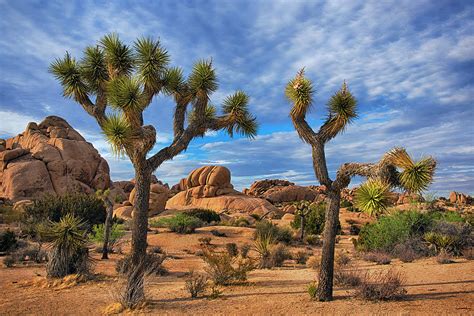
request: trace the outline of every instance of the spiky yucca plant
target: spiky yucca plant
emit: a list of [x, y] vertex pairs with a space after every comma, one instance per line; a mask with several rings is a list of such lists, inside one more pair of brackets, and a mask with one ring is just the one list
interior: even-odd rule
[[84, 223], [80, 218], [68, 213], [58, 222], [50, 222], [48, 236], [51, 241], [51, 249], [49, 255], [49, 261], [47, 265], [47, 274], [51, 277], [63, 277], [69, 274], [77, 273], [80, 274], [88, 274], [90, 269], [91, 263], [87, 246], [88, 241], [84, 227]]
[[332, 300], [333, 289], [334, 257], [335, 242], [340, 205], [341, 191], [349, 185], [352, 177], [358, 175], [371, 179], [369, 183], [363, 185], [358, 191], [358, 206], [370, 213], [377, 212], [385, 208], [388, 201], [388, 192], [390, 188], [401, 187], [411, 192], [419, 192], [427, 188], [432, 181], [436, 163], [434, 159], [430, 157], [414, 163], [404, 149], [396, 148], [387, 154], [377, 163], [345, 163], [340, 167], [334, 180], [329, 177], [325, 153], [325, 144], [343, 132], [346, 128], [357, 116], [357, 102], [345, 82], [339, 90], [328, 101], [326, 119], [317, 132], [312, 129], [306, 120], [306, 114], [311, 109], [314, 91], [311, 80], [306, 77], [303, 69], [287, 84], [285, 92], [287, 97], [293, 105], [290, 114], [291, 118], [299, 136], [304, 142], [310, 144], [312, 148], [313, 165], [315, 174], [320, 183], [326, 186], [329, 203], [327, 207], [324, 231], [324, 239], [317, 294], [317, 298], [322, 301]]
[[[134, 205], [132, 232], [132, 266], [137, 268], [129, 274], [129, 286], [124, 296], [134, 301], [143, 299], [143, 270], [139, 267], [146, 254], [147, 240], [147, 216], [151, 175], [163, 162], [171, 159], [185, 150], [194, 138], [204, 136], [207, 130], [224, 130], [232, 137], [235, 132], [253, 139], [257, 132], [256, 118], [249, 112], [248, 103], [250, 98], [243, 92], [239, 91], [225, 99], [221, 113], [214, 107], [209, 104], [210, 96], [218, 89], [218, 80], [211, 60], [201, 60], [195, 63], [190, 75], [186, 78], [179, 67], [170, 67], [170, 57], [159, 41], [148, 38], [137, 39], [131, 46], [124, 44], [116, 34], [105, 35], [96, 45], [87, 47], [82, 58], [78, 61], [67, 52], [63, 58], [56, 59], [50, 66], [50, 70], [62, 85], [64, 96], [76, 100], [88, 114], [94, 118], [102, 130], [114, 153], [128, 156], [134, 166], [137, 193]], [[153, 126], [144, 124], [143, 113], [159, 93], [172, 97], [175, 103], [173, 122], [174, 137], [170, 145], [162, 148], [152, 155], [148, 155], [156, 143], [156, 131]]]

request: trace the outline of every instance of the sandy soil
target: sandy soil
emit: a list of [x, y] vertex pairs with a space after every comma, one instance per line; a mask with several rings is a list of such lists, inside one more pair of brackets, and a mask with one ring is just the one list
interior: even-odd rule
[[[149, 238], [149, 246], [160, 246], [173, 258], [166, 261], [165, 265], [170, 271], [170, 275], [163, 277], [149, 277], [146, 284], [148, 303], [139, 314], [192, 315], [270, 315], [351, 314], [367, 315], [402, 314], [441, 314], [474, 315], [474, 262], [463, 259], [456, 259], [454, 264], [439, 265], [432, 258], [419, 260], [412, 263], [403, 263], [395, 259], [389, 266], [378, 266], [374, 264], [354, 259], [354, 266], [358, 269], [371, 271], [394, 268], [402, 272], [406, 281], [407, 297], [403, 301], [372, 303], [353, 298], [353, 289], [336, 287], [334, 301], [324, 303], [311, 301], [306, 291], [309, 282], [315, 279], [316, 273], [312, 270], [289, 261], [284, 267], [271, 270], [255, 270], [250, 273], [247, 284], [224, 287], [222, 296], [213, 300], [204, 298], [190, 299], [184, 289], [184, 274], [191, 269], [200, 270], [204, 267], [202, 260], [193, 254], [199, 247], [198, 237], [212, 236], [212, 244], [223, 245], [229, 242], [250, 243], [253, 229], [248, 228], [220, 227], [216, 229], [226, 233], [228, 237], [213, 237], [209, 231], [217, 227], [200, 228], [195, 235], [180, 235], [162, 231], [158, 234], [150, 233]], [[120, 256], [113, 255], [109, 261], [98, 260], [96, 268], [97, 280], [90, 281], [67, 288], [43, 288], [45, 272], [44, 266], [19, 266], [11, 268], [0, 267], [0, 315], [22, 315], [26, 314], [49, 315], [101, 315], [107, 306], [114, 302], [121, 283], [115, 274], [115, 263]], [[337, 248], [353, 252], [353, 248], [348, 236], [342, 236]], [[319, 253], [320, 248], [314, 247], [310, 252]]]

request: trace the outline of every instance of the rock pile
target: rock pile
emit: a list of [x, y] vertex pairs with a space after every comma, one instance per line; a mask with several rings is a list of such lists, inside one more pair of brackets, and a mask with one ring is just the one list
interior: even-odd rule
[[169, 199], [166, 205], [166, 209], [179, 209], [202, 208], [210, 209], [218, 212], [239, 213], [263, 215], [269, 213], [277, 214], [282, 212], [267, 201], [256, 197], [252, 197], [243, 194], [233, 189], [231, 182], [231, 174], [228, 168], [220, 166], [206, 166], [194, 170], [189, 174], [187, 178], [182, 179], [179, 184], [173, 186], [172, 190], [180, 191], [176, 195]]
[[54, 116], [49, 116], [39, 124], [32, 122], [28, 124], [24, 132], [12, 138], [5, 140], [0, 140], [0, 198], [16, 201], [36, 198], [46, 194], [63, 194], [73, 192], [92, 194], [96, 190], [109, 188], [110, 184], [109, 167], [106, 160], [102, 158], [96, 149], [88, 142], [62, 118]]
[[274, 180], [260, 180], [253, 183], [249, 189], [244, 189], [244, 193], [248, 195], [263, 198], [273, 203], [291, 202], [305, 200], [314, 201], [318, 195], [318, 192], [309, 187], [299, 186], [289, 181], [276, 179]]

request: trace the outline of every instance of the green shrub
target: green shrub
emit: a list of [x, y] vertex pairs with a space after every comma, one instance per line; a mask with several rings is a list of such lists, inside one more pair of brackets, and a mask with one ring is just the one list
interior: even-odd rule
[[6, 252], [11, 250], [17, 247], [17, 243], [18, 243], [16, 235], [13, 231], [8, 230], [4, 232], [0, 232], [0, 252]]
[[315, 246], [320, 246], [322, 245], [322, 241], [320, 237], [318, 235], [310, 234], [305, 236], [305, 242], [310, 245]]
[[173, 232], [184, 234], [189, 234], [194, 232], [196, 228], [202, 227], [203, 224], [201, 220], [193, 216], [188, 215], [185, 213], [179, 213], [174, 216], [167, 218], [160, 218], [154, 221], [150, 224], [154, 227], [165, 227], [169, 229]]
[[315, 281], [313, 282], [312, 282], [308, 285], [308, 289], [307, 290], [309, 295], [312, 300], [316, 299], [318, 287], [318, 283]]
[[245, 259], [231, 256], [226, 252], [221, 253], [212, 251], [211, 249], [203, 249], [203, 259], [206, 264], [205, 270], [215, 285], [228, 285], [235, 281], [245, 281], [247, 278], [247, 273], [255, 268], [251, 259]]
[[[123, 227], [123, 224], [118, 224], [114, 223], [111, 228], [109, 239], [109, 248], [111, 252], [112, 251], [119, 240], [125, 235], [125, 231]], [[91, 240], [97, 243], [102, 245], [104, 242], [104, 224], [100, 224], [98, 225], [94, 225], [92, 229], [92, 231]]]
[[408, 211], [406, 212], [400, 212], [390, 215], [382, 216], [378, 221], [364, 226], [359, 233], [358, 246], [358, 250], [371, 251], [391, 251], [395, 245], [404, 241], [413, 236], [422, 234], [427, 231], [432, 221], [429, 215], [421, 213], [417, 211]]
[[433, 220], [448, 222], [463, 222], [467, 221], [458, 213], [453, 211], [434, 211], [436, 212], [431, 212], [429, 213], [429, 217]]
[[192, 209], [194, 210], [187, 211], [186, 214], [192, 216], [193, 216], [199, 219], [203, 222], [209, 223], [216, 222], [220, 222], [220, 217], [215, 211], [206, 209]]
[[271, 231], [268, 231], [264, 234], [261, 233], [257, 235], [254, 245], [254, 250], [258, 253], [260, 262], [259, 263], [259, 268], [265, 269], [273, 267], [273, 264], [271, 258], [271, 249], [274, 242], [274, 236]]
[[[318, 235], [322, 233], [324, 229], [326, 204], [322, 203], [316, 204], [314, 203], [309, 205], [310, 210], [309, 214], [305, 218], [305, 234], [311, 234]], [[295, 215], [295, 219], [291, 222], [291, 226], [295, 229], [300, 229], [301, 225], [301, 218], [299, 215]], [[338, 220], [338, 232], [340, 232], [341, 226]]]
[[266, 220], [262, 220], [256, 224], [256, 228], [254, 234], [254, 239], [256, 239], [260, 236], [271, 236], [271, 239], [275, 242], [280, 242], [287, 243], [291, 242], [292, 238], [292, 230], [286, 227], [282, 228], [277, 226], [271, 222]]
[[341, 200], [340, 205], [341, 208], [347, 208], [353, 206], [353, 203], [347, 200], [343, 200], [345, 199]]
[[26, 207], [25, 212], [26, 220], [37, 222], [48, 220], [55, 222], [59, 222], [61, 218], [67, 214], [71, 214], [81, 219], [87, 229], [91, 229], [93, 225], [100, 224], [105, 222], [106, 212], [105, 207], [102, 201], [94, 195], [76, 194], [68, 194], [70, 195], [59, 196], [47, 195], [40, 199], [34, 201], [33, 205]]

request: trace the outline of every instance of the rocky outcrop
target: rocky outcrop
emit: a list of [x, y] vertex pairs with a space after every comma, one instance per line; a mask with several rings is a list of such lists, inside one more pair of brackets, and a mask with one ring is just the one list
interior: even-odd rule
[[102, 158], [95, 148], [89, 143], [63, 119], [55, 116], [49, 116], [39, 124], [32, 122], [28, 124], [26, 130], [21, 134], [0, 142], [0, 196], [14, 201], [37, 198], [45, 194], [63, 194], [71, 192], [79, 192], [91, 194], [96, 190], [109, 188], [110, 184], [109, 167], [106, 160]]
[[473, 200], [474, 199], [470, 196], [463, 193], [452, 191], [449, 196], [449, 200], [452, 204], [453, 203], [461, 205], [465, 205], [472, 204]]
[[[166, 203], [169, 197], [169, 189], [167, 186], [160, 184], [162, 182], [156, 181], [150, 185], [149, 209], [148, 212], [148, 216], [153, 216], [157, 215], [165, 210]], [[120, 206], [116, 207], [114, 211], [114, 215], [121, 218], [128, 219], [132, 217], [133, 213], [133, 207], [136, 195], [136, 191], [134, 186], [129, 195], [129, 198]]]
[[278, 203], [299, 201], [304, 200], [313, 201], [318, 196], [317, 192], [309, 187], [298, 186], [291, 182], [284, 180], [260, 180], [253, 183], [250, 188], [243, 190], [245, 194], [266, 199], [272, 203]]
[[204, 208], [213, 210], [219, 212], [236, 213], [257, 214], [261, 215], [268, 214], [281, 214], [280, 210], [267, 201], [256, 197], [252, 197], [241, 193], [233, 189], [231, 182], [231, 174], [228, 168], [220, 166], [206, 166], [194, 170], [189, 174], [187, 178], [181, 180], [180, 183], [172, 188], [180, 192], [168, 200], [166, 207], [168, 209], [177, 209]]

